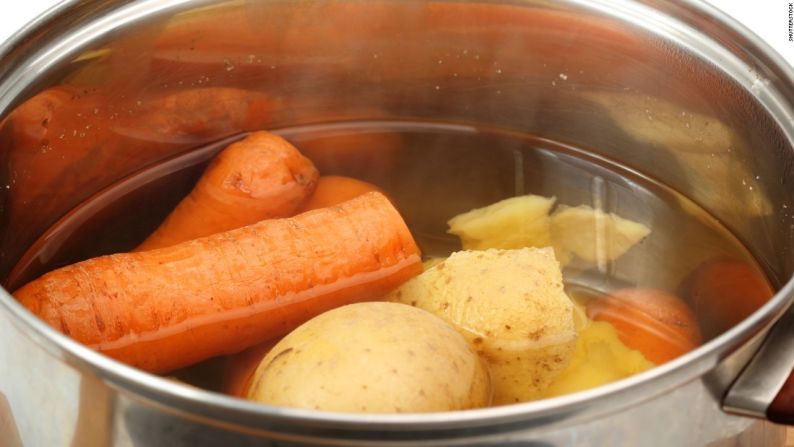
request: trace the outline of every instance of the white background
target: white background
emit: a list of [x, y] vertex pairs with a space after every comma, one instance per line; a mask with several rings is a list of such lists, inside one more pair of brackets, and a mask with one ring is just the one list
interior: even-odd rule
[[[793, 0], [707, 0], [749, 28], [764, 39], [776, 50], [788, 60], [790, 64], [794, 65], [794, 42], [788, 42], [788, 2]], [[58, 2], [57, 0], [31, 0], [13, 1], [8, 0], [0, 15], [0, 42], [4, 40], [23, 25], [40, 13]]]

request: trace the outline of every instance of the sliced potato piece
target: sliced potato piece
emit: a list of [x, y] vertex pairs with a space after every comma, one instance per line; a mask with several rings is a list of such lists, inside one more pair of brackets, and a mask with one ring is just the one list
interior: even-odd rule
[[482, 250], [492, 248], [506, 249], [530, 247], [545, 247], [551, 245], [551, 237], [549, 227], [549, 212], [554, 203], [555, 199], [534, 195], [525, 195], [506, 199], [485, 207], [472, 210], [454, 217], [448, 221], [449, 233], [457, 235], [461, 238], [463, 248], [469, 250]]
[[539, 398], [550, 383], [567, 365], [574, 348], [576, 337], [573, 303], [563, 291], [561, 272], [552, 249], [523, 248], [512, 250], [463, 251], [454, 253], [447, 259], [409, 281], [389, 295], [387, 299], [416, 306], [429, 311], [447, 321], [462, 333], [472, 346], [489, 364], [495, 404], [506, 404]]
[[613, 213], [606, 213], [585, 205], [574, 207], [560, 205], [556, 211], [551, 215], [551, 236], [556, 252], [566, 258], [571, 252], [583, 260], [601, 265], [609, 261], [614, 261], [649, 234], [651, 230], [644, 225], [618, 216]]
[[639, 351], [628, 348], [620, 340], [615, 329], [611, 324], [604, 322], [593, 322], [580, 332], [570, 364], [561, 374], [557, 376], [545, 392], [544, 397], [552, 397], [584, 390], [619, 380], [652, 368], [654, 364], [646, 359]]

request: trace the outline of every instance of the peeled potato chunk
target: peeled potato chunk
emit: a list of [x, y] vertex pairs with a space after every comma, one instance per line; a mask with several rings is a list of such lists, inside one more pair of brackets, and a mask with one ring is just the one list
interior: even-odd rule
[[651, 231], [642, 224], [586, 206], [570, 207], [561, 204], [550, 216], [549, 214], [556, 198], [534, 195], [527, 195], [506, 199], [485, 207], [472, 210], [454, 217], [448, 221], [449, 232], [460, 237], [463, 248], [467, 250], [510, 249], [529, 247], [553, 247], [557, 261], [566, 266], [574, 255], [587, 262], [601, 264], [615, 260], [648, 235]]
[[463, 248], [469, 250], [482, 250], [492, 248], [506, 249], [530, 247], [545, 247], [551, 245], [551, 238], [548, 214], [556, 199], [533, 195], [525, 195], [506, 199], [485, 207], [472, 210], [456, 216], [448, 221], [449, 228], [448, 232], [460, 237]]
[[411, 280], [390, 294], [387, 299], [412, 305], [428, 311], [442, 318], [461, 332], [489, 366], [494, 393], [494, 404], [507, 404], [540, 398], [553, 379], [567, 366], [574, 349], [577, 333], [575, 328], [573, 303], [563, 291], [562, 276], [552, 248], [524, 248], [511, 250], [460, 251]]
[[442, 320], [426, 311], [397, 303], [370, 302], [344, 306], [324, 313], [308, 321], [283, 338], [265, 357], [255, 371], [247, 396], [251, 400], [281, 406], [331, 411], [385, 413], [451, 411], [487, 406], [490, 402], [491, 392], [488, 373], [484, 365], [462, 336]]
[[567, 257], [571, 252], [586, 261], [599, 264], [615, 260], [644, 238], [650, 233], [650, 229], [644, 225], [618, 216], [613, 213], [608, 213], [583, 205], [575, 207], [560, 206], [551, 216], [551, 235], [555, 250], [560, 256]]
[[615, 328], [607, 322], [592, 322], [580, 332], [570, 364], [551, 384], [545, 392], [545, 397], [553, 397], [571, 393], [591, 388], [619, 380], [652, 368], [655, 365], [645, 358], [641, 352], [627, 347], [620, 339]]

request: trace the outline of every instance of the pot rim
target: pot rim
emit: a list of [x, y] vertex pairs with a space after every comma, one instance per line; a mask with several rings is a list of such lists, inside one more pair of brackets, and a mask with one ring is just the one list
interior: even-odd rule
[[[154, 402], [184, 416], [205, 419], [211, 424], [244, 427], [248, 430], [277, 432], [283, 436], [332, 436], [363, 440], [378, 433], [388, 432], [391, 439], [427, 435], [456, 437], [473, 435], [466, 429], [478, 428], [481, 435], [508, 426], [519, 428], [551, 425], [558, 421], [596, 417], [617, 411], [639, 401], [651, 398], [697, 378], [712, 369], [726, 356], [777, 320], [794, 300], [794, 280], [789, 279], [773, 298], [741, 323], [682, 357], [626, 379], [592, 389], [554, 398], [499, 407], [449, 412], [410, 414], [379, 414], [337, 413], [285, 408], [255, 403], [179, 384], [136, 369], [93, 351], [55, 330], [24, 308], [4, 289], [0, 291], [0, 309], [9, 314], [11, 323], [55, 357], [73, 366], [82, 373], [97, 377], [112, 387], [146, 401]], [[668, 21], [667, 26], [686, 27], [686, 23], [676, 21], [669, 16], [650, 18], [641, 14], [652, 11], [688, 13], [691, 17], [706, 17], [741, 43], [744, 57], [750, 54], [765, 68], [774, 70], [782, 84], [775, 91], [767, 84], [754, 97], [764, 105], [790, 141], [794, 143], [794, 121], [780, 118], [792, 115], [791, 110], [794, 103], [794, 70], [768, 45], [742, 25], [702, 0], [685, 0], [674, 5], [654, 0], [566, 0], [569, 4], [605, 13], [622, 21], [630, 20], [632, 25], [646, 27], [652, 33], [660, 34], [658, 29], [649, 27], [653, 21]], [[0, 47], [0, 60], [5, 59], [13, 49], [32, 38], [49, 22], [87, 4], [100, 3], [80, 0], [65, 0], [48, 10], [21, 29]], [[102, 20], [128, 23], [126, 11], [133, 7], [148, 14], [185, 5], [190, 0], [154, 0], [143, 5], [123, 2]], [[726, 73], [748, 90], [752, 79], [746, 75], [737, 80], [737, 72]], [[20, 80], [0, 82], [0, 95], [9, 94], [8, 84]], [[699, 37], [707, 47], [715, 45], [713, 41], [700, 31]], [[770, 100], [777, 100], [774, 110], [769, 110]], [[733, 54], [734, 63], [747, 67]], [[0, 100], [0, 107], [9, 102]]]

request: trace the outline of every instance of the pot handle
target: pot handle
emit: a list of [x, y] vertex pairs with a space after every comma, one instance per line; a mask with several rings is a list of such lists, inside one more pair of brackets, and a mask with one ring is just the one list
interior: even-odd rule
[[768, 408], [766, 414], [770, 421], [790, 425], [794, 425], [794, 373], [791, 373], [779, 392]]
[[723, 409], [727, 412], [742, 415], [769, 419], [770, 421], [794, 426], [794, 307], [790, 307], [772, 328], [760, 348], [727, 392], [723, 401]]

